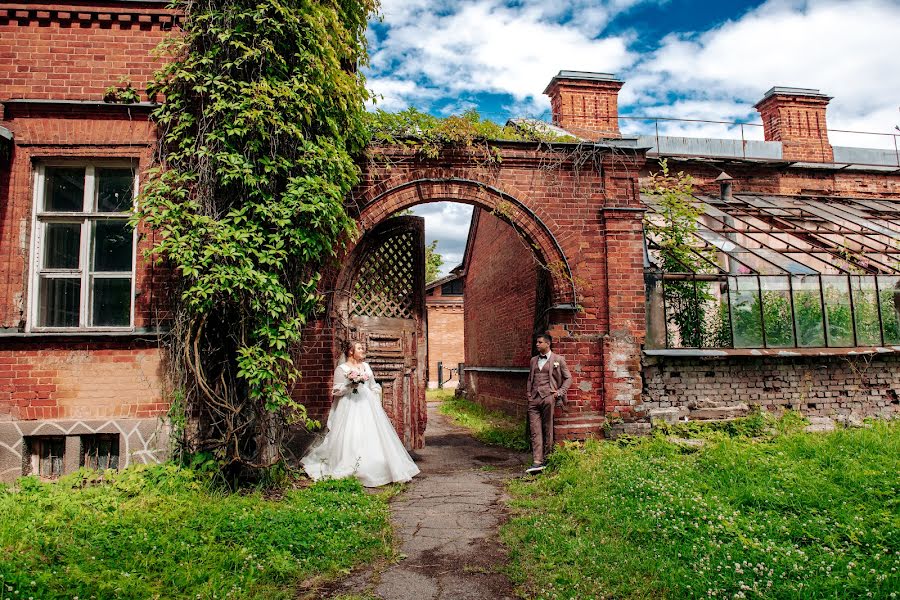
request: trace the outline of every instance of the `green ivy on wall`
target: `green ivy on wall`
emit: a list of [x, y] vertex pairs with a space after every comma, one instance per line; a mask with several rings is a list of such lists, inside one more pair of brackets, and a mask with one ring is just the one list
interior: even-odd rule
[[169, 354], [175, 387], [185, 393], [187, 407], [201, 424], [190, 449], [212, 451], [226, 465], [261, 467], [278, 460], [278, 432], [285, 419], [307, 420], [306, 409], [289, 394], [299, 375], [294, 359], [303, 326], [320, 308], [319, 280], [323, 264], [355, 230], [343, 204], [359, 173], [353, 157], [361, 153], [368, 139], [364, 105], [369, 96], [357, 67], [367, 61], [365, 29], [377, 0], [244, 0], [230, 1], [200, 0], [181, 5], [186, 14], [183, 35], [168, 40], [160, 50], [170, 58], [148, 90], [166, 99], [153, 115], [161, 133], [158, 166], [151, 171], [139, 200], [136, 218], [157, 233], [151, 254], [171, 265], [180, 275]]

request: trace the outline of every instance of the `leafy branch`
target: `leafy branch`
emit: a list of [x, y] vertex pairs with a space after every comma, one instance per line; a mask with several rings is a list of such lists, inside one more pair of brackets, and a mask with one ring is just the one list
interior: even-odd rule
[[376, 0], [241, 0], [230, 2], [199, 0], [185, 4], [184, 36], [170, 38], [160, 49], [169, 59], [147, 91], [164, 95], [166, 101], [153, 115], [161, 134], [157, 166], [149, 174], [135, 218], [157, 233], [150, 253], [170, 264], [180, 275], [169, 354], [177, 388], [183, 390], [187, 411], [200, 422], [193, 449], [213, 451], [225, 466], [263, 467], [279, 459], [280, 428], [287, 420], [309, 421], [304, 405], [290, 395], [299, 374], [294, 362], [304, 324], [321, 308], [319, 288], [321, 266], [354, 231], [354, 223], [345, 211], [344, 201], [359, 175], [353, 156], [363, 151], [367, 136], [364, 103], [369, 95], [355, 66], [366, 62], [365, 29]]

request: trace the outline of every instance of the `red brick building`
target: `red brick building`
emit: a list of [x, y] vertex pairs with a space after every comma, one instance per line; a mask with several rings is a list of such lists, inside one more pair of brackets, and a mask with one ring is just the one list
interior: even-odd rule
[[144, 90], [159, 62], [150, 53], [179, 21], [163, 2], [35, 3], [0, 6], [0, 128], [2, 149], [0, 161], [0, 442], [0, 477], [5, 479], [27, 472], [48, 474], [88, 465], [154, 461], [165, 454], [167, 430], [158, 420], [169, 408], [162, 391], [163, 370], [156, 332], [165, 315], [158, 314], [158, 269], [138, 257], [150, 241], [143, 231], [133, 232], [126, 222], [143, 171], [149, 166], [155, 138], [147, 98], [128, 106], [104, 103], [107, 88], [128, 79], [136, 91]]
[[425, 303], [427, 314], [428, 372], [428, 387], [433, 389], [440, 387], [454, 389], [459, 385], [458, 365], [464, 361], [464, 285], [465, 279], [461, 268], [456, 268], [448, 276], [435, 280], [425, 286]]
[[[295, 396], [319, 417], [329, 406], [328, 382], [339, 354], [338, 341], [348, 337], [366, 340], [385, 389], [385, 407], [409, 448], [423, 444], [426, 358], [424, 323], [424, 266], [407, 259], [424, 245], [414, 222], [393, 214], [420, 203], [453, 200], [477, 207], [465, 266], [466, 373], [476, 400], [514, 412], [521, 411], [524, 376], [534, 331], [548, 328], [555, 337], [554, 349], [567, 356], [576, 381], [565, 412], [557, 422], [559, 436], [601, 435], [605, 425], [643, 427], [651, 409], [699, 410], [721, 391], [765, 405], [805, 404], [804, 410], [887, 414], [895, 409], [899, 385], [892, 345], [862, 346], [854, 325], [853, 345], [792, 351], [762, 349], [654, 348], [645, 345], [652, 287], [645, 286], [644, 211], [639, 182], [661, 156], [694, 175], [701, 193], [718, 194], [720, 173], [727, 169], [735, 197], [813, 197], [840, 206], [842, 195], [893, 204], [900, 195], [900, 173], [881, 154], [831, 147], [824, 124], [827, 96], [807, 90], [774, 89], [759, 105], [768, 142], [736, 144], [731, 141], [620, 137], [616, 94], [622, 82], [605, 75], [562, 72], [549, 86], [555, 124], [591, 141], [549, 146], [523, 142], [497, 142], [501, 162], [489, 162], [464, 150], [447, 151], [437, 159], [424, 159], [409, 147], [373, 147], [362, 161], [362, 181], [353, 194], [362, 236], [321, 284], [329, 300], [328, 312], [306, 329]], [[68, 4], [32, 3], [0, 7], [0, 307], [0, 479], [31, 472], [50, 475], [84, 465], [104, 467], [159, 459], [165, 455], [169, 403], [160, 333], [166, 327], [165, 286], [171, 275], [141, 256], [152, 234], [127, 228], [130, 205], [151, 160], [155, 141], [148, 97], [128, 105], [104, 102], [107, 88], [126, 78], [141, 92], [158, 64], [150, 51], [177, 26], [179, 18], [161, 2], [78, 2]], [[875, 357], [862, 372], [845, 358], [862, 352]], [[374, 306], [364, 302], [385, 289], [393, 295]]]

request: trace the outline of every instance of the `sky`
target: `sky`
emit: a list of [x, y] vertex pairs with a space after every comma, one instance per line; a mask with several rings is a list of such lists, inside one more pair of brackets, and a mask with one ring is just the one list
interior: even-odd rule
[[[380, 20], [371, 22], [368, 32], [370, 66], [366, 69], [367, 85], [378, 97], [373, 107], [393, 112], [412, 106], [437, 115], [455, 114], [474, 107], [483, 116], [502, 123], [513, 117], [549, 118], [549, 99], [541, 93], [559, 69], [613, 73], [626, 82], [619, 96], [620, 115], [636, 117], [662, 117], [760, 123], [753, 106], [773, 85], [812, 88], [834, 97], [827, 110], [830, 129], [892, 133], [900, 120], [900, 0], [471, 0], [382, 0]], [[445, 258], [444, 273], [461, 261], [471, 212], [468, 207], [446, 203], [416, 206], [414, 212], [426, 218], [426, 239], [438, 239], [438, 250]], [[736, 137], [737, 129], [723, 124], [660, 122], [661, 134], [703, 137]], [[831, 132], [834, 145], [893, 148], [893, 137]], [[622, 122], [623, 135], [654, 132], [653, 122], [633, 119]], [[762, 140], [762, 128], [747, 126], [745, 137]]]

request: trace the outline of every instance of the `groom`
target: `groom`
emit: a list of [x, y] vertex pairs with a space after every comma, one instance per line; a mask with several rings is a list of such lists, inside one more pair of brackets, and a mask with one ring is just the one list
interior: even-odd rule
[[551, 351], [552, 339], [550, 333], [541, 333], [536, 340], [537, 356], [532, 357], [527, 385], [528, 415], [534, 464], [527, 469], [525, 473], [534, 474], [541, 472], [546, 466], [545, 457], [553, 447], [553, 414], [556, 406], [562, 406], [566, 398], [566, 393], [572, 382], [572, 377], [563, 357]]

